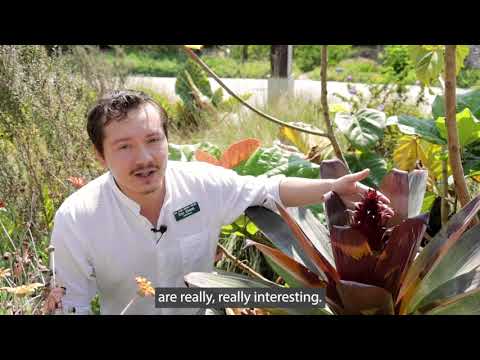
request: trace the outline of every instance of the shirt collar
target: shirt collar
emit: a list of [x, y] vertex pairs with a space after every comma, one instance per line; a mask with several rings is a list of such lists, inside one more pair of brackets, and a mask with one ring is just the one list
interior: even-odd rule
[[126, 206], [136, 214], [140, 214], [141, 207], [138, 203], [131, 199], [122, 192], [115, 181], [115, 180], [111, 172], [109, 170], [108, 175], [108, 181], [111, 188], [115, 196]]

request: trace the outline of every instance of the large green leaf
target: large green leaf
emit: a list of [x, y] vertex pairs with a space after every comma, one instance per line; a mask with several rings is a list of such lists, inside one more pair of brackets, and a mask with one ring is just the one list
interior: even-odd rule
[[458, 276], [444, 283], [423, 299], [417, 307], [416, 313], [424, 313], [429, 311], [438, 306], [442, 307], [458, 296], [476, 289], [480, 288], [480, 266], [471, 271]]
[[[472, 113], [470, 109], [466, 108], [460, 112], [456, 114], [456, 120], [459, 137], [459, 141], [461, 148], [479, 139], [480, 137], [480, 121], [475, 118]], [[447, 131], [445, 121], [445, 117], [438, 117], [436, 121], [436, 125], [442, 137], [447, 138]]]
[[442, 145], [446, 144], [446, 138], [441, 136], [441, 135], [434, 120], [432, 119], [420, 119], [412, 116], [406, 115], [400, 115], [398, 116], [393, 116], [387, 119], [387, 123], [393, 125], [397, 125], [401, 133], [408, 135], [415, 135], [420, 137], [432, 143]]
[[274, 168], [284, 165], [288, 163], [288, 155], [277, 147], [266, 148], [261, 148], [257, 149], [252, 155], [244, 164], [235, 170], [241, 175], [249, 175], [256, 176], [264, 174]]
[[[394, 166], [400, 170], [411, 171], [417, 168], [417, 162], [421, 161], [422, 165], [428, 172], [428, 176], [430, 177], [431, 183], [435, 184], [443, 177], [442, 170], [442, 146], [428, 142], [415, 136], [404, 135], [397, 141], [397, 145], [393, 154]], [[447, 172], [451, 175], [451, 169], [449, 163], [447, 166]]]
[[369, 151], [357, 151], [354, 153], [346, 154], [345, 157], [349, 165], [350, 170], [353, 172], [357, 172], [361, 171], [366, 168], [370, 168], [370, 174], [368, 178], [362, 181], [366, 185], [371, 187], [378, 188], [382, 180], [387, 172], [387, 163], [384, 157], [377, 153]]
[[[430, 86], [439, 76], [443, 74], [444, 69], [445, 45], [412, 45], [410, 48], [410, 56], [415, 68], [417, 78], [427, 86]], [[466, 45], [456, 45], [456, 74], [457, 76], [464, 65], [465, 58], [469, 55], [469, 47]]]
[[[475, 117], [480, 118], [480, 88], [474, 88], [463, 93], [456, 95], [456, 113], [459, 113], [468, 107], [471, 111]], [[432, 105], [432, 113], [435, 120], [439, 117], [445, 117], [445, 111], [444, 96], [439, 95], [435, 99]]]
[[279, 285], [272, 282], [268, 282], [257, 279], [253, 279], [243, 275], [216, 270], [217, 271], [211, 273], [201, 272], [193, 272], [186, 275], [184, 277], [185, 282], [192, 287], [207, 288], [220, 288], [224, 287], [231, 288], [257, 288], [276, 287], [280, 287]]
[[297, 155], [293, 154], [288, 158], [287, 162], [272, 169], [266, 172], [264, 176], [270, 177], [276, 175], [282, 174], [289, 177], [295, 177], [310, 178], [315, 179], [319, 177], [319, 165], [311, 162]]
[[[279, 128], [279, 133], [278, 137], [281, 142], [286, 144], [295, 146], [300, 152], [304, 154], [308, 154], [311, 148], [315, 146], [321, 149], [325, 149], [322, 155], [327, 155], [327, 149], [331, 143], [329, 139], [325, 137], [321, 137], [310, 134], [303, 132], [290, 128], [284, 127]], [[300, 122], [291, 122], [290, 124], [303, 128], [313, 130], [318, 130], [318, 129], [309, 124], [304, 123]]]
[[428, 86], [438, 78], [443, 71], [444, 65], [444, 55], [445, 49], [444, 45], [416, 45], [410, 47], [410, 55], [415, 68], [417, 78], [424, 84]]
[[219, 148], [215, 145], [208, 142], [200, 142], [202, 143], [180, 145], [169, 143], [168, 147], [169, 153], [169, 160], [180, 161], [194, 161], [195, 151], [197, 150], [201, 150], [205, 151], [219, 160], [221, 152]]
[[435, 193], [431, 192], [426, 192], [426, 194], [424, 197], [423, 203], [422, 204], [421, 213], [425, 213], [430, 211], [432, 207], [437, 196]]
[[459, 239], [473, 218], [480, 209], [480, 195], [470, 201], [464, 208], [462, 208], [459, 212], [452, 216], [445, 226], [434, 237], [420, 253], [409, 269], [401, 288], [398, 299], [402, 299], [402, 312], [411, 312], [415, 306], [421, 300], [420, 296], [416, 295], [418, 288], [422, 281], [434, 267], [441, 261], [451, 248]]
[[384, 137], [384, 129], [386, 125], [386, 118], [384, 113], [377, 110], [369, 109], [363, 109], [353, 115], [345, 113], [337, 113], [335, 119], [335, 123], [340, 131], [341, 131], [355, 148], [362, 149], [368, 149], [373, 147]]
[[439, 286], [460, 275], [467, 273], [480, 266], [480, 241], [478, 241], [480, 237], [480, 225], [477, 225], [469, 230], [450, 248], [446, 254], [431, 270], [420, 283], [411, 301], [411, 307], [412, 311], [418, 306], [425, 306], [428, 300], [422, 300]]

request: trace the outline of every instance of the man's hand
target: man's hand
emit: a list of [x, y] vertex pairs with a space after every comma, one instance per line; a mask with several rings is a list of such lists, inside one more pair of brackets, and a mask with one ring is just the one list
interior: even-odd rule
[[[325, 194], [332, 190], [340, 196], [348, 208], [354, 208], [356, 202], [362, 201], [363, 195], [370, 189], [359, 182], [369, 176], [369, 168], [353, 174], [349, 174], [337, 179], [310, 179], [291, 177], [287, 177], [280, 182], [280, 187], [279, 192], [281, 201], [285, 207], [300, 207], [317, 204], [325, 201]], [[380, 201], [385, 205], [390, 204], [390, 200], [383, 194], [377, 191], [380, 197]]]
[[[348, 207], [353, 207], [354, 203], [360, 201], [363, 195], [368, 191], [369, 187], [366, 186], [360, 183], [360, 181], [368, 177], [370, 171], [369, 169], [365, 169], [361, 171], [356, 173], [346, 175], [333, 181], [332, 184], [332, 191], [336, 192], [342, 199]], [[381, 201], [385, 204], [389, 204], [390, 200], [383, 194], [381, 192], [377, 191], [380, 197], [380, 201]]]

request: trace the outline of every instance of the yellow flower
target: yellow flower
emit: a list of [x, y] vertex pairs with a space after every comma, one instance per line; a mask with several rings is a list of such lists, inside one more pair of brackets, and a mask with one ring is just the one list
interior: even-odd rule
[[0, 268], [0, 279], [11, 275], [11, 270], [7, 268], [8, 269], [4, 269]]
[[147, 278], [141, 277], [136, 277], [135, 279], [137, 283], [138, 287], [138, 291], [137, 292], [139, 295], [143, 297], [148, 296], [154, 296], [155, 292], [154, 288], [151, 286], [151, 282], [146, 279]]
[[30, 295], [38, 288], [44, 286], [43, 284], [39, 283], [33, 283], [31, 284], [18, 286], [16, 287], [4, 287], [0, 288], [0, 290], [4, 290], [17, 296], [22, 297], [29, 295]]

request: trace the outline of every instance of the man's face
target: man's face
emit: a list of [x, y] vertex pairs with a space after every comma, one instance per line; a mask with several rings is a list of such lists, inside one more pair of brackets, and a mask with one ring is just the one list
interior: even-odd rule
[[146, 104], [129, 112], [127, 118], [118, 121], [112, 120], [104, 129], [104, 158], [97, 151], [97, 156], [102, 164], [109, 168], [117, 183], [126, 195], [136, 198], [155, 193], [162, 189], [168, 156], [168, 143], [164, 133], [160, 116], [157, 109], [152, 104]]

